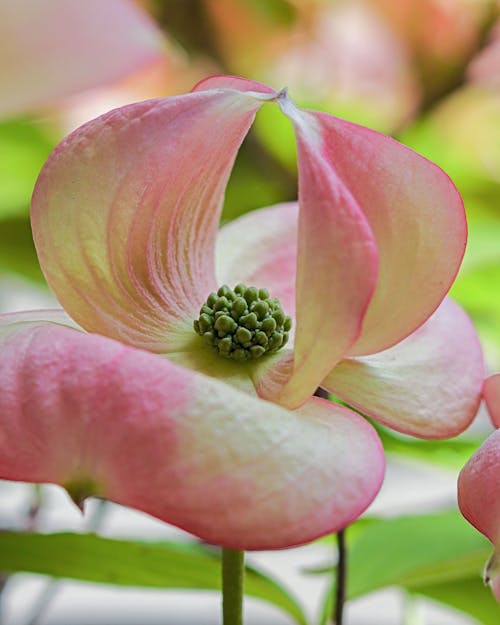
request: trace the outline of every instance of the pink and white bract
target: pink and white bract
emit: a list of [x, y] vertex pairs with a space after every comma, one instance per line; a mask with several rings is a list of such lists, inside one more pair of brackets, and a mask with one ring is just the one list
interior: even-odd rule
[[[488, 538], [494, 544], [494, 552], [486, 566], [485, 573], [485, 581], [489, 582], [496, 598], [500, 603], [500, 429], [496, 429], [483, 444], [461, 471], [458, 482], [458, 498], [460, 510], [464, 516], [474, 527]], [[500, 373], [486, 379], [484, 394], [489, 411], [494, 423], [498, 426], [500, 414]]]
[[[261, 84], [231, 77], [214, 77], [201, 82], [191, 94], [139, 103], [115, 110], [77, 129], [54, 150], [41, 173], [32, 198], [32, 226], [42, 269], [65, 310], [4, 315], [0, 329], [0, 478], [61, 484], [80, 496], [93, 494], [142, 510], [211, 542], [238, 549], [275, 549], [303, 543], [341, 528], [358, 517], [378, 493], [384, 474], [383, 450], [374, 428], [354, 410], [311, 395], [320, 385], [369, 416], [400, 431], [428, 438], [453, 436], [467, 427], [476, 413], [484, 377], [482, 357], [474, 328], [456, 303], [444, 299], [461, 263], [466, 241], [466, 224], [461, 199], [448, 177], [432, 163], [384, 135], [322, 113], [298, 110], [285, 95]], [[218, 229], [224, 191], [237, 152], [259, 107], [279, 104], [294, 126], [298, 142], [299, 202], [260, 209]], [[227, 361], [209, 351], [191, 326], [208, 294], [224, 282], [232, 286], [239, 282], [267, 288], [294, 320], [293, 347], [243, 364]]]

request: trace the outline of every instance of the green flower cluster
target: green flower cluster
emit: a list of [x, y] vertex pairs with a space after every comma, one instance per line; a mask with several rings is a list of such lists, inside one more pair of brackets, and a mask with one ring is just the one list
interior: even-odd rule
[[233, 290], [226, 285], [221, 286], [216, 293], [211, 293], [200, 311], [200, 317], [194, 321], [194, 330], [206, 340], [207, 345], [223, 357], [239, 361], [254, 359], [268, 353], [276, 352], [287, 343], [292, 323], [291, 318], [284, 313], [278, 298], [271, 298], [266, 289], [246, 286], [238, 283]]

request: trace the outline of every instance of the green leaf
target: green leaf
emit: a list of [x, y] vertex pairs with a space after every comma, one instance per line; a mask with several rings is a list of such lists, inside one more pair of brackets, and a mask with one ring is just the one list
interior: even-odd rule
[[[484, 537], [465, 521], [457, 510], [434, 514], [373, 521], [369, 523], [349, 541], [348, 558], [347, 595], [350, 600], [386, 587], [399, 587], [428, 597], [468, 613], [487, 625], [499, 622], [500, 608], [491, 598], [489, 589], [482, 587], [481, 574], [487, 560], [491, 554], [492, 546]], [[335, 585], [334, 580], [324, 600], [320, 622], [324, 624], [331, 609], [331, 595]]]
[[0, 273], [3, 271], [21, 274], [33, 280], [40, 282], [45, 282], [39, 265], [31, 233], [29, 222], [28, 218], [8, 218], [10, 219], [0, 220]]
[[27, 215], [34, 184], [39, 172], [48, 155], [57, 142], [56, 134], [53, 129], [38, 121], [26, 119], [20, 119], [0, 123], [0, 218], [23, 215]]
[[490, 589], [484, 585], [479, 575], [470, 578], [441, 584], [434, 584], [429, 586], [419, 587], [415, 592], [428, 598], [448, 605], [472, 616], [484, 625], [497, 625], [500, 621], [500, 607], [494, 598]]
[[441, 465], [450, 468], [461, 469], [483, 442], [484, 437], [474, 438], [458, 438], [447, 440], [423, 440], [401, 434], [372, 422], [382, 441], [386, 453], [412, 458]]
[[[220, 559], [214, 551], [200, 544], [175, 542], [165, 542], [154, 544], [136, 541], [108, 539], [91, 534], [60, 533], [43, 535], [12, 532], [1, 532], [0, 537], [0, 571], [8, 573], [28, 572], [105, 584], [169, 589], [169, 588], [185, 589], [220, 590]], [[307, 621], [298, 602], [274, 580], [251, 567], [246, 567], [245, 593], [270, 603], [286, 612], [300, 625], [306, 625]]]
[[492, 549], [490, 543], [479, 533], [470, 526], [457, 511], [421, 516], [413, 516], [384, 520], [368, 525], [365, 530], [354, 542], [350, 550], [349, 559], [348, 592], [350, 598], [357, 597], [377, 589], [389, 586], [403, 586], [407, 588], [415, 588], [433, 583], [442, 583], [480, 574]]

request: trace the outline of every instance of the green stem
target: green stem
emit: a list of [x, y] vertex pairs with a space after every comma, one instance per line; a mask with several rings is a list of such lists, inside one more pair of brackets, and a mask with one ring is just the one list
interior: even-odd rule
[[222, 553], [222, 599], [223, 625], [243, 625], [243, 606], [244, 584], [244, 552], [240, 551], [223, 548]]
[[334, 609], [334, 625], [343, 625], [343, 614], [346, 592], [347, 553], [345, 542], [345, 528], [337, 533], [338, 556], [337, 569], [336, 592], [336, 597]]

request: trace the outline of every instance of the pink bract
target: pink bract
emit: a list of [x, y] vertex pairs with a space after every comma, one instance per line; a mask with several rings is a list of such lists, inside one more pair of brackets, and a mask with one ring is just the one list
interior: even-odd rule
[[[467, 237], [462, 200], [448, 177], [433, 164], [390, 138], [328, 115], [296, 108], [285, 93], [234, 76], [203, 80], [190, 94], [138, 103], [112, 111], [75, 131], [53, 151], [41, 173], [32, 198], [32, 227], [41, 265], [49, 284], [67, 312], [47, 311], [4, 316], [0, 326], [0, 478], [59, 483], [74, 493], [83, 483], [89, 492], [145, 511], [216, 544], [241, 549], [273, 549], [299, 544], [344, 527], [362, 513], [379, 490], [385, 469], [381, 444], [373, 427], [352, 409], [311, 396], [320, 385], [382, 423], [413, 435], [431, 438], [451, 436], [466, 428], [477, 410], [484, 376], [482, 356], [474, 328], [458, 306], [444, 298], [460, 266]], [[236, 154], [259, 108], [265, 103], [278, 103], [294, 125], [298, 143], [299, 202], [260, 209], [218, 229], [224, 191]], [[295, 319], [291, 347], [243, 364], [225, 360], [208, 350], [191, 326], [208, 294], [225, 282], [232, 286], [239, 282], [268, 289]]]
[[491, 583], [492, 591], [500, 603], [500, 429], [497, 429], [483, 444], [461, 471], [458, 482], [458, 498], [460, 510], [466, 519], [492, 542], [494, 546], [494, 552], [486, 566], [485, 575], [485, 580]]

